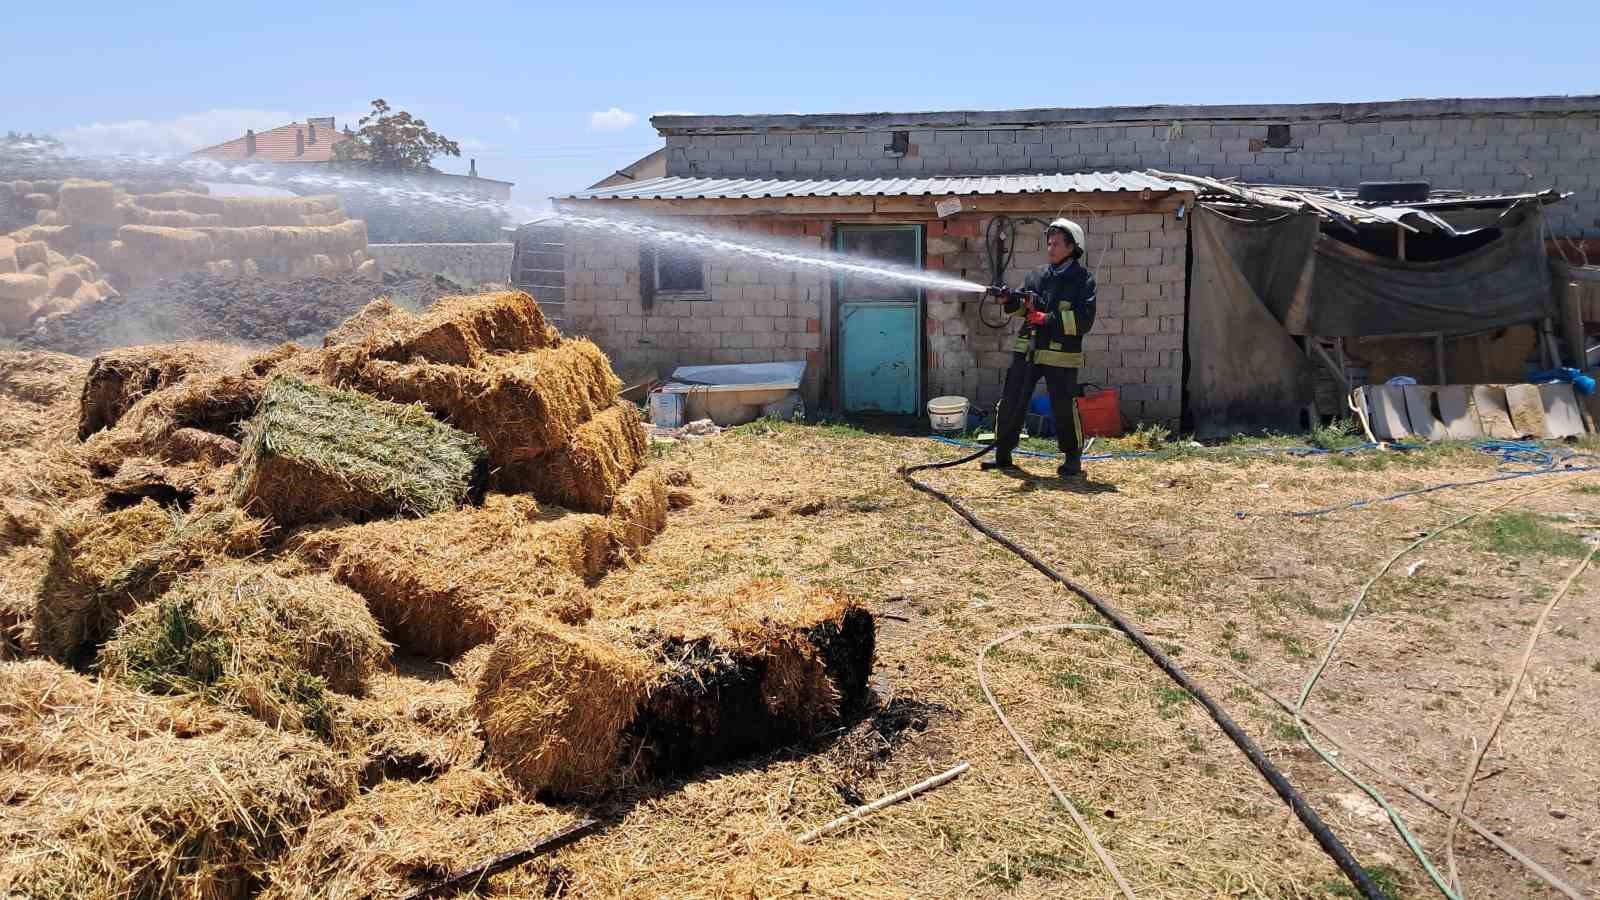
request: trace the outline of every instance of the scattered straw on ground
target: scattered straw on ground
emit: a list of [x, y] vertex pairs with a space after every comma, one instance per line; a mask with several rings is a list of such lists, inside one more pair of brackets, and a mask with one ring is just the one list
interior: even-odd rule
[[243, 717], [145, 695], [77, 675], [48, 662], [0, 663], [0, 795], [6, 798], [6, 815], [0, 818], [0, 893], [50, 900], [115, 896], [213, 898], [245, 897], [263, 881], [269, 864], [314, 817], [341, 807], [355, 795], [354, 768], [317, 743], [271, 730]]

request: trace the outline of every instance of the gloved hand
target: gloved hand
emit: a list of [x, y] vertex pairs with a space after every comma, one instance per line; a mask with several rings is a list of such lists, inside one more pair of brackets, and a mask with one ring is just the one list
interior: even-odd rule
[[1026, 318], [1028, 324], [1034, 326], [1043, 326], [1048, 320], [1047, 314], [1042, 311], [1030, 308]]

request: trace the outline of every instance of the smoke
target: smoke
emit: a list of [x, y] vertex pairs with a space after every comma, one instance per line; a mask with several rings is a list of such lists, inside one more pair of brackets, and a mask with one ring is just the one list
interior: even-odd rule
[[265, 130], [293, 120], [295, 116], [285, 112], [254, 109], [215, 109], [163, 120], [138, 119], [88, 124], [67, 129], [58, 135], [70, 153], [86, 156], [146, 155], [163, 156], [181, 156], [195, 148], [211, 146], [238, 137], [248, 129]]

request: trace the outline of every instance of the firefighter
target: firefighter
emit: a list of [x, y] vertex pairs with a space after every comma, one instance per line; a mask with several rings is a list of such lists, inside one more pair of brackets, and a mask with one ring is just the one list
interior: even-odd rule
[[1095, 280], [1082, 263], [1084, 232], [1079, 224], [1063, 217], [1050, 222], [1046, 232], [1048, 264], [1027, 275], [1022, 292], [1008, 293], [1003, 304], [1007, 314], [1024, 319], [1006, 376], [998, 414], [995, 458], [982, 464], [983, 469], [1014, 469], [1012, 454], [1019, 442], [1034, 387], [1041, 376], [1045, 380], [1055, 424], [1058, 446], [1065, 459], [1057, 470], [1062, 479], [1081, 477], [1081, 432], [1075, 400], [1078, 370], [1083, 363], [1082, 337], [1089, 332], [1095, 318], [1096, 296]]

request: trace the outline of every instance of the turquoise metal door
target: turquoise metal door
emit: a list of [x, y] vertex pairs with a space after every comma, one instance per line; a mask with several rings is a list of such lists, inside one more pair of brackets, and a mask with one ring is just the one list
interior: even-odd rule
[[910, 305], [876, 302], [843, 303], [840, 316], [842, 334], [843, 406], [847, 412], [914, 413], [918, 407], [917, 333], [918, 309]]
[[[922, 299], [920, 288], [900, 282], [852, 274], [838, 278], [834, 287], [838, 305], [841, 406], [845, 412], [916, 414], [921, 407]], [[921, 266], [922, 235], [920, 226], [838, 226], [837, 249], [846, 254], [917, 268]]]

